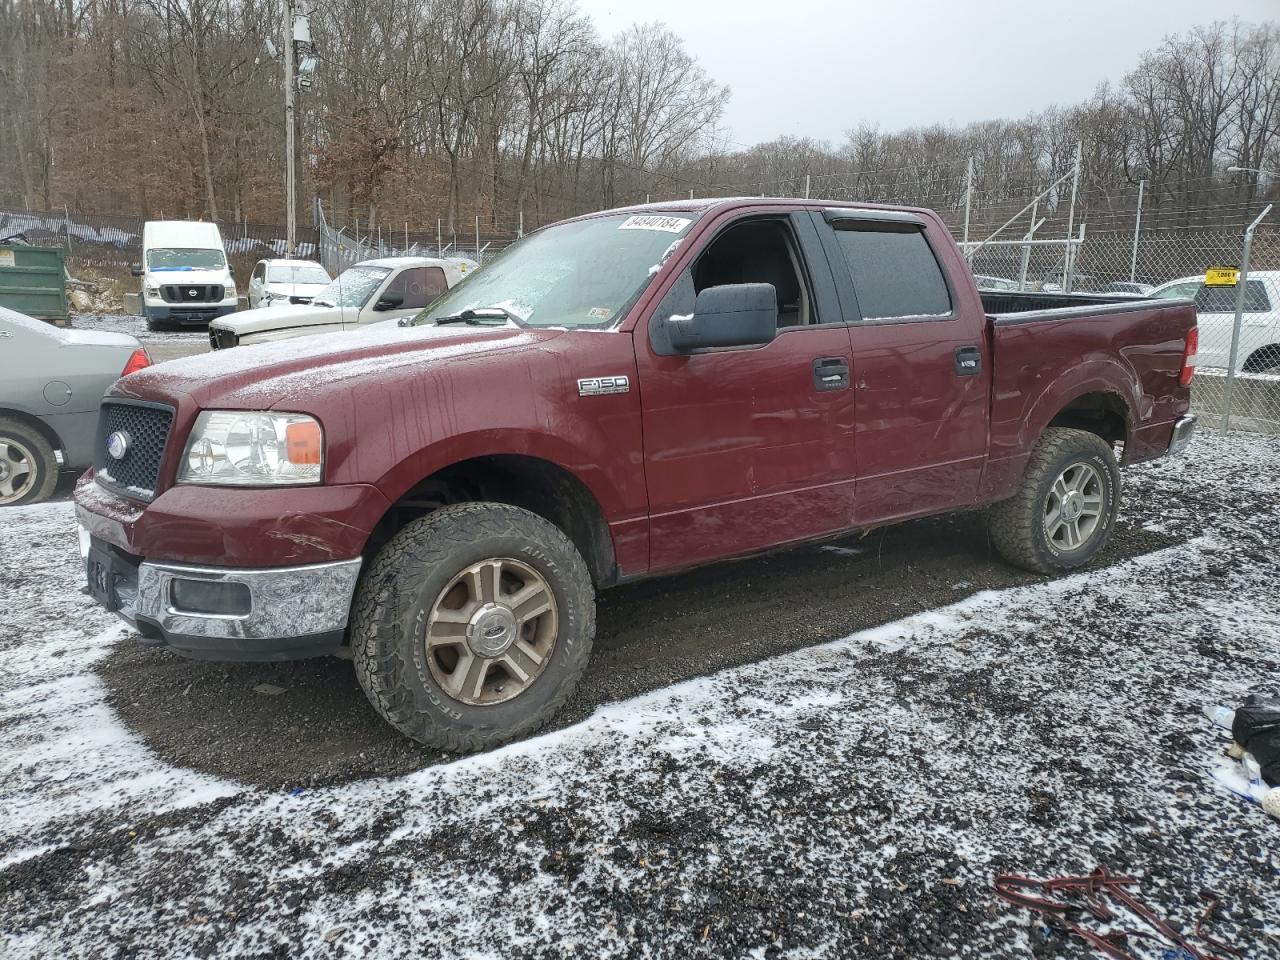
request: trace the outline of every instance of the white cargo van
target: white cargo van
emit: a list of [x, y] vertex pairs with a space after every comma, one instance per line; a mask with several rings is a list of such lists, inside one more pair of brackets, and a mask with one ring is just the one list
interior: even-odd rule
[[143, 262], [134, 266], [133, 275], [141, 278], [141, 305], [149, 328], [154, 330], [170, 325], [204, 325], [216, 318], [235, 312], [237, 308], [237, 293], [217, 224], [207, 222], [175, 221], [148, 221], [143, 227]]

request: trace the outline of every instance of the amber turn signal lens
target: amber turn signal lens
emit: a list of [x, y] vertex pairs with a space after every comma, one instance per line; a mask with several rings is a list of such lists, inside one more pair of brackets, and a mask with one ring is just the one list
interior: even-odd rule
[[287, 458], [290, 463], [297, 465], [317, 465], [321, 463], [322, 434], [319, 425], [313, 421], [290, 423], [286, 428], [286, 440]]

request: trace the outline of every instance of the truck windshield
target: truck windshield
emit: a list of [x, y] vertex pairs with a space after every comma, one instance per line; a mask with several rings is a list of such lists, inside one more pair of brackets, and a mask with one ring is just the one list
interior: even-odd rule
[[226, 259], [222, 250], [206, 248], [154, 248], [147, 251], [146, 257], [148, 268], [154, 271], [165, 270], [220, 270], [226, 267]]
[[693, 222], [694, 215], [683, 211], [678, 215], [612, 215], [565, 223], [541, 230], [512, 245], [491, 263], [466, 278], [415, 317], [413, 324], [431, 324], [450, 317], [477, 323], [506, 323], [509, 317], [532, 327], [609, 328], [619, 321]]
[[314, 296], [313, 305], [353, 308], [361, 308], [390, 272], [390, 268], [357, 265], [347, 269]]

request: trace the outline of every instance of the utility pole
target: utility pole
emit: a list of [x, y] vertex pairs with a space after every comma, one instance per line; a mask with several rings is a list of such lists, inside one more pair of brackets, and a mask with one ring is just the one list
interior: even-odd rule
[[285, 184], [286, 196], [286, 256], [290, 258], [295, 256], [297, 235], [296, 208], [295, 107], [294, 109], [295, 87], [293, 0], [282, 0], [283, 14], [282, 35], [283, 43], [283, 79], [285, 110], [285, 142], [286, 164]]

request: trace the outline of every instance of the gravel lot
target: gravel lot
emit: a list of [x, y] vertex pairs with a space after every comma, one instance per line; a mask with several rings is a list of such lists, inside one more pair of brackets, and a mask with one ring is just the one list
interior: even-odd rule
[[[209, 956], [1090, 957], [1089, 950], [992, 897], [992, 876], [1007, 870], [1047, 877], [1106, 865], [1141, 876], [1145, 901], [1190, 929], [1203, 887], [1223, 893], [1230, 909], [1214, 930], [1255, 957], [1280, 957], [1280, 825], [1220, 786], [1222, 743], [1198, 710], [1254, 690], [1278, 692], [1280, 438], [1200, 438], [1185, 457], [1128, 471], [1126, 512], [1110, 549], [1093, 570], [1057, 580], [1021, 575], [991, 558], [979, 514], [917, 522], [870, 535], [618, 589], [602, 595], [596, 658], [560, 729], [489, 754], [455, 761], [422, 751], [379, 724], [343, 661], [251, 666], [195, 663], [141, 648], [79, 593], [80, 572], [69, 503], [7, 510], [0, 549], [0, 772], [7, 815], [0, 821], [0, 954], [7, 956]], [[1161, 957], [1160, 948], [1133, 942], [1135, 956]]]
[[137, 338], [145, 347], [155, 363], [209, 351], [208, 334], [206, 328], [178, 329], [167, 331], [149, 331], [144, 317], [127, 315], [80, 313], [71, 313], [70, 318], [70, 327], [80, 329], [124, 333]]

